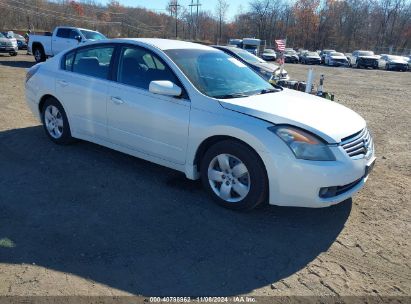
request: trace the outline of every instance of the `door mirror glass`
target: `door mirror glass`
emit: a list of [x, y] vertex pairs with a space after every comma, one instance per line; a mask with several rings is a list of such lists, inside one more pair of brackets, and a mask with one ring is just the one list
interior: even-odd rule
[[166, 80], [164, 81], [151, 81], [149, 85], [149, 91], [152, 93], [169, 96], [173, 96], [176, 97], [181, 96], [182, 92], [182, 89], [171, 81]]

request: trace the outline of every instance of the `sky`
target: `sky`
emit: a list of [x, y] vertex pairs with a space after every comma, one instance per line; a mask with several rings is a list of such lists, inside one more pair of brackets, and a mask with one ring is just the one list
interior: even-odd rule
[[[135, 7], [139, 6], [154, 10], [162, 11], [164, 12], [169, 1], [170, 0], [118, 0], [122, 5]], [[238, 7], [241, 5], [244, 11], [248, 8], [248, 4], [250, 0], [226, 0], [229, 4], [229, 8], [227, 12], [227, 19], [232, 20], [234, 16], [238, 13]], [[214, 14], [217, 0], [199, 0], [201, 5], [199, 10], [205, 10], [210, 11]], [[191, 0], [178, 0], [179, 4], [188, 7], [189, 4], [191, 4]], [[101, 4], [105, 4], [109, 2], [108, 0], [100, 0]], [[194, 0], [195, 3], [198, 0]]]

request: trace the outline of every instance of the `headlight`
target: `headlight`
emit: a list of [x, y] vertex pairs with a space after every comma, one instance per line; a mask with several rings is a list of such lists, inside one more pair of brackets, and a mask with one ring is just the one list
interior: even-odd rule
[[334, 155], [328, 146], [320, 139], [300, 129], [288, 126], [275, 126], [268, 129], [273, 132], [281, 138], [289, 147], [295, 156], [295, 157], [299, 159], [321, 161], [332, 161], [336, 160]]

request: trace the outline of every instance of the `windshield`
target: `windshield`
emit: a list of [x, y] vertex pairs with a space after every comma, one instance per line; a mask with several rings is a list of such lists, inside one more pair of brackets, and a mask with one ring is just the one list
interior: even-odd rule
[[1, 32], [0, 34], [0, 38], [6, 38]]
[[257, 46], [253, 45], [244, 45], [244, 49], [248, 49], [253, 50], [257, 49]]
[[357, 54], [359, 54], [359, 56], [373, 56], [374, 54], [374, 52], [370, 51], [361, 51]]
[[275, 90], [273, 86], [244, 64], [238, 60], [220, 51], [177, 49], [165, 50], [165, 52], [175, 63], [182, 71], [196, 88], [205, 95], [216, 98], [233, 98], [244, 97], [269, 91]]
[[330, 56], [346, 56], [344, 54], [336, 52], [332, 52], [331, 51]]
[[265, 61], [254, 55], [244, 50], [240, 49], [229, 49], [241, 58], [246, 61], [250, 63], [261, 63], [265, 62]]
[[101, 40], [106, 39], [106, 37], [100, 33], [98, 32], [84, 30], [80, 30], [83, 35], [84, 35], [87, 40]]

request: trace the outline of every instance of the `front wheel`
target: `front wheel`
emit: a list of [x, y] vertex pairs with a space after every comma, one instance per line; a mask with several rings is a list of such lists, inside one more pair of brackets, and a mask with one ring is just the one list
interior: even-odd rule
[[50, 97], [45, 102], [42, 108], [42, 112], [41, 119], [42, 117], [43, 126], [48, 136], [54, 143], [59, 144], [68, 144], [74, 141], [73, 140], [69, 124], [65, 111], [61, 104], [54, 98]]
[[201, 162], [201, 178], [203, 185], [216, 202], [224, 207], [232, 209], [241, 210], [251, 209], [265, 201], [268, 191], [268, 184], [266, 170], [258, 154], [248, 146], [236, 140], [225, 140], [215, 144], [207, 150]]

